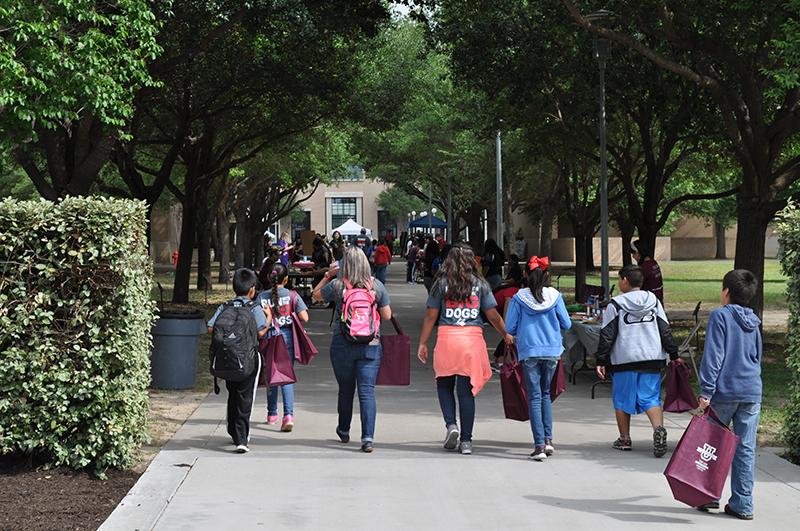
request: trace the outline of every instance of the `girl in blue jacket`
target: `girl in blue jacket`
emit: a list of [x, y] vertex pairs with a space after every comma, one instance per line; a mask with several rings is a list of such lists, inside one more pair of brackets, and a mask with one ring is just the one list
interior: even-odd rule
[[524, 272], [529, 288], [519, 290], [510, 301], [506, 317], [506, 329], [509, 334], [515, 335], [519, 358], [524, 370], [528, 395], [530, 420], [535, 446], [531, 459], [541, 461], [554, 452], [552, 440], [552, 414], [550, 394], [550, 385], [563, 349], [561, 330], [570, 329], [571, 323], [561, 294], [554, 288], [545, 286], [549, 280], [549, 258], [532, 256]]

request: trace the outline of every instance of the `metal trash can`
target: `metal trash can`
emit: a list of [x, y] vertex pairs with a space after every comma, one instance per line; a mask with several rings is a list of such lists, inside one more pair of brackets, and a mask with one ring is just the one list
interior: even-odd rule
[[199, 345], [199, 336], [207, 332], [204, 312], [197, 310], [190, 311], [160, 311], [156, 313], [159, 317], [152, 329], [153, 345], [151, 360], [151, 374], [152, 380], [150, 387], [156, 389], [189, 389], [195, 387]]

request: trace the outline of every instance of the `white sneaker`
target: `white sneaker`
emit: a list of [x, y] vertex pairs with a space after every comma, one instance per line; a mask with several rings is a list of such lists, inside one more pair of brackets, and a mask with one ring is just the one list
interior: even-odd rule
[[237, 453], [246, 453], [250, 451], [249, 447], [247, 445], [243, 445], [239, 444], [241, 445], [237, 445], [236, 450]]

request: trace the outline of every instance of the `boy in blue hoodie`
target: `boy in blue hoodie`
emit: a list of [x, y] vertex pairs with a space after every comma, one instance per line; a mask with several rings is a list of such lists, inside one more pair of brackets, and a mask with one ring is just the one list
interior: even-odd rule
[[663, 411], [661, 405], [661, 370], [667, 365], [667, 356], [672, 360], [678, 359], [678, 349], [675, 343], [663, 308], [654, 294], [641, 289], [643, 282], [643, 272], [639, 266], [631, 265], [622, 268], [619, 272], [619, 288], [622, 294], [612, 298], [605, 311], [596, 357], [596, 368], [598, 376], [604, 380], [607, 374], [613, 374], [613, 403], [620, 436], [611, 446], [615, 449], [628, 451], [632, 449], [630, 434], [630, 415], [645, 412], [653, 427], [653, 452], [656, 457], [662, 457], [667, 451], [667, 433], [663, 425]]
[[529, 405], [529, 413], [535, 448], [529, 458], [541, 462], [554, 453], [552, 427], [552, 411], [550, 393], [551, 382], [563, 350], [561, 330], [570, 329], [571, 323], [560, 291], [546, 285], [549, 279], [549, 258], [533, 256], [524, 271], [529, 288], [519, 290], [509, 302], [506, 317], [506, 330], [508, 334], [515, 335], [519, 360], [524, 369]]
[[[726, 514], [745, 520], [752, 520], [754, 511], [752, 493], [754, 482], [754, 474], [756, 435], [759, 422], [762, 388], [761, 373], [762, 341], [759, 329], [761, 321], [750, 308], [745, 307], [756, 293], [757, 280], [754, 274], [747, 270], [740, 269], [728, 272], [723, 279], [720, 301], [722, 307], [712, 311], [707, 322], [705, 346], [699, 375], [701, 391], [698, 404], [704, 409], [711, 405], [722, 421], [728, 424], [733, 420], [733, 429], [739, 440], [731, 468], [731, 495], [724, 509]], [[698, 507], [701, 511], [719, 507], [719, 502], [715, 501]]]

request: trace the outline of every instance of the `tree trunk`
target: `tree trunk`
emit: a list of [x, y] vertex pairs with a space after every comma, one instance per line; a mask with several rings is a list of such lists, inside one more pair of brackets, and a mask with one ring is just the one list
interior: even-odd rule
[[763, 296], [764, 258], [767, 226], [776, 213], [770, 205], [759, 205], [753, 208], [740, 199], [738, 207], [738, 224], [735, 261], [734, 268], [739, 269], [747, 269], [755, 275], [759, 282], [759, 287], [754, 298], [748, 305], [760, 318], [763, 313], [764, 300]]
[[201, 222], [197, 230], [198, 246], [198, 269], [197, 288], [199, 291], [212, 290], [213, 286], [211, 279], [211, 244], [210, 229], [206, 223]]
[[196, 198], [196, 210], [198, 214], [197, 228], [198, 262], [197, 289], [200, 291], [213, 290], [213, 285], [211, 278], [211, 234], [214, 219], [210, 210], [208, 189], [204, 188], [199, 191]]
[[542, 214], [541, 229], [539, 251], [539, 255], [550, 257], [552, 253], [552, 244], [554, 213], [554, 209], [550, 208], [550, 203], [542, 206]]
[[587, 240], [592, 240], [584, 234], [576, 232], [575, 237], [575, 298], [577, 302], [580, 298], [583, 287], [586, 282], [587, 270], [586, 266], [587, 260], [586, 254], [587, 252]]
[[217, 242], [215, 245], [217, 252], [217, 258], [219, 262], [219, 272], [218, 283], [227, 283], [230, 278], [231, 245], [230, 234], [230, 224], [227, 213], [221, 209], [217, 212], [216, 219], [217, 217], [216, 226]]
[[726, 259], [726, 231], [725, 226], [715, 221], [714, 225], [716, 241], [716, 248], [715, 259]]
[[[585, 242], [584, 246], [585, 250], [585, 265], [587, 272], [596, 270], [594, 261], [593, 248], [593, 234], [587, 234], [585, 237]], [[577, 261], [577, 255], [576, 258]]]
[[178, 262], [176, 267], [172, 303], [188, 303], [193, 250], [196, 231], [196, 210], [194, 206], [194, 176], [187, 172], [186, 179], [186, 193], [183, 205], [183, 212]]

